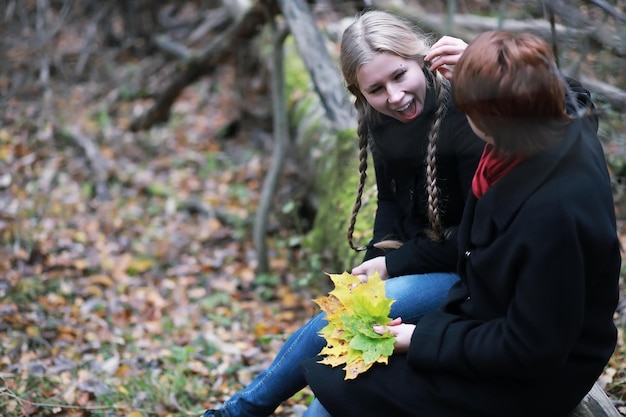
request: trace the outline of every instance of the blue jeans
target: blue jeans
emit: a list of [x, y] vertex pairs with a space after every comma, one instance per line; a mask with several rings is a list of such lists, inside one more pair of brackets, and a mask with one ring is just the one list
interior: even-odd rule
[[[305, 387], [306, 383], [299, 366], [303, 360], [317, 356], [327, 342], [317, 333], [326, 325], [325, 314], [321, 313], [314, 317], [297, 331], [286, 341], [270, 366], [262, 372], [244, 389], [234, 395], [219, 408], [223, 417], [268, 417], [283, 402]], [[391, 318], [401, 317], [404, 322], [414, 322], [427, 312], [438, 308], [444, 301], [449, 289], [459, 278], [456, 273], [432, 273], [428, 274], [410, 275], [391, 278], [385, 281], [386, 296], [395, 300], [391, 307]], [[306, 416], [311, 417], [329, 416], [316, 400], [313, 405], [319, 405], [320, 413], [315, 413], [315, 407], [308, 410]]]
[[303, 417], [332, 417], [328, 412], [322, 405], [319, 400], [315, 399], [308, 408], [303, 415]]

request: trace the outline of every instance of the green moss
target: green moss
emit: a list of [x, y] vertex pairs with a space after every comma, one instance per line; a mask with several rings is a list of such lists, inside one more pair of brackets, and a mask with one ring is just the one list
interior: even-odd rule
[[[348, 245], [346, 234], [354, 203], [359, 180], [358, 167], [358, 149], [356, 145], [356, 134], [353, 130], [337, 132], [333, 151], [326, 154], [324, 169], [320, 169], [316, 183], [316, 189], [319, 194], [320, 205], [313, 228], [306, 238], [307, 245], [317, 252], [324, 252], [328, 257], [330, 266], [334, 268], [334, 272], [348, 271], [362, 261], [363, 253], [355, 253]], [[367, 243], [371, 237], [371, 232], [376, 205], [375, 198], [375, 188], [373, 184], [373, 171], [368, 179], [362, 207], [358, 216], [354, 234], [355, 245], [362, 245]]]
[[[312, 172], [313, 180], [311, 188], [319, 202], [318, 210], [312, 230], [302, 239], [303, 247], [317, 256], [321, 254], [323, 272], [338, 273], [351, 268], [361, 262], [363, 253], [357, 253], [349, 247], [346, 234], [354, 203], [359, 180], [358, 165], [358, 139], [355, 129], [336, 132], [332, 130], [305, 66], [301, 60], [290, 37], [286, 42], [285, 59], [287, 100], [290, 124], [294, 133], [295, 142], [304, 165], [308, 163], [307, 172]], [[370, 167], [366, 190], [354, 233], [355, 245], [365, 245], [370, 239], [376, 205], [375, 198], [374, 173]]]

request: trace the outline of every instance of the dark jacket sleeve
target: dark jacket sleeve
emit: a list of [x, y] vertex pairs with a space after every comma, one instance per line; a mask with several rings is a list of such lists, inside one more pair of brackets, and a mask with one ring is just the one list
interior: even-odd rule
[[368, 249], [365, 254], [364, 261], [380, 256], [384, 256], [386, 251], [371, 247], [371, 243], [375, 242], [379, 242], [386, 239], [399, 239], [399, 237], [394, 235], [395, 231], [398, 226], [398, 221], [402, 218], [403, 214], [402, 210], [396, 201], [389, 183], [386, 179], [384, 174], [385, 170], [383, 161], [374, 152], [373, 161], [375, 170], [377, 189], [377, 208], [374, 221], [373, 236]]

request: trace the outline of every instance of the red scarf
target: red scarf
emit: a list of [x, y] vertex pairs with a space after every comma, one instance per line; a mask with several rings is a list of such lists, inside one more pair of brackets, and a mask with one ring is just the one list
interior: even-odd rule
[[488, 143], [484, 149], [472, 182], [472, 190], [476, 198], [480, 198], [485, 192], [514, 167], [525, 159], [521, 157], [501, 156], [495, 157], [493, 153], [493, 145]]

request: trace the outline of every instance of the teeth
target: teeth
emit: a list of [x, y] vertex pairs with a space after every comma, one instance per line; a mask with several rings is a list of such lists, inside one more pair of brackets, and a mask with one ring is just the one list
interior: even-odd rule
[[398, 112], [402, 112], [406, 110], [410, 107], [411, 103], [410, 101], [409, 103], [401, 108], [397, 109]]

